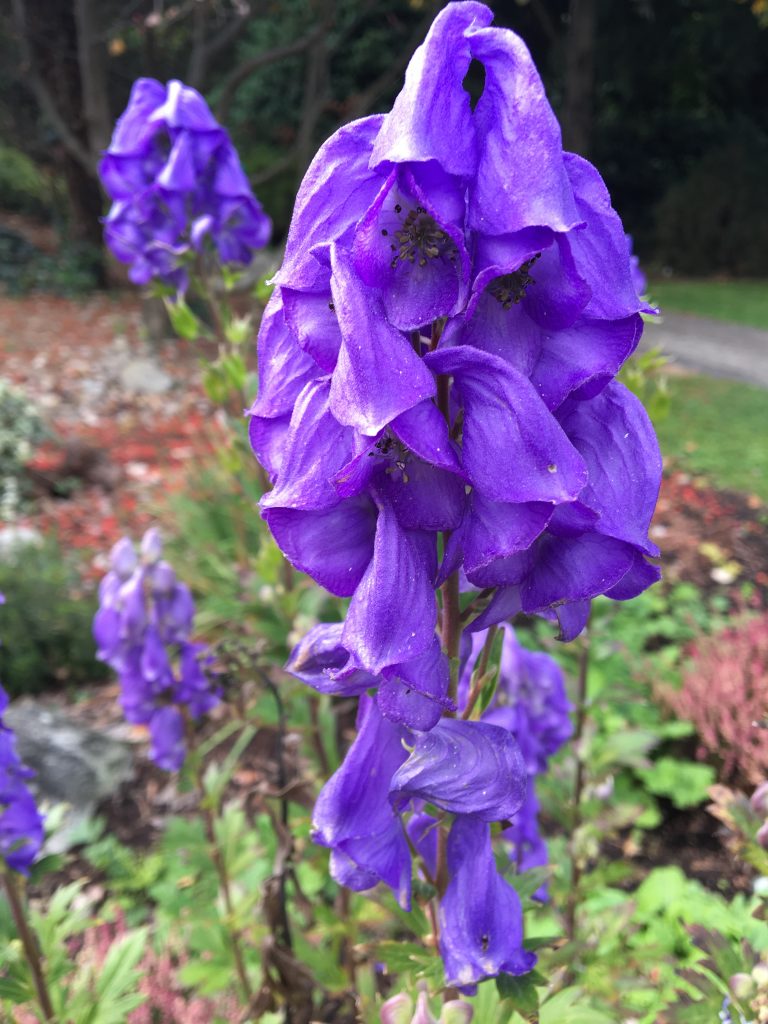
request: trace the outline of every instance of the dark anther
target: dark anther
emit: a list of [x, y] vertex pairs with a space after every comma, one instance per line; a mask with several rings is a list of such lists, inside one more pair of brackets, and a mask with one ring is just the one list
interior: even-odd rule
[[[424, 268], [430, 260], [440, 257], [445, 257], [454, 263], [458, 255], [457, 250], [449, 236], [420, 205], [409, 210], [402, 221], [402, 226], [393, 232], [398, 244], [390, 244], [393, 254], [390, 265], [393, 269], [400, 263], [409, 263]], [[402, 211], [401, 204], [397, 204], [394, 209], [399, 215]]]
[[385, 228], [381, 230], [382, 237], [383, 236], [387, 236], [389, 232], [387, 232], [389, 231]]
[[330, 311], [334, 311], [335, 313], [335, 306], [334, 304], [331, 300], [328, 304], [328, 307]]
[[485, 934], [481, 936], [481, 948], [483, 953], [487, 952], [489, 946], [490, 940], [489, 935]]
[[499, 301], [504, 309], [510, 309], [512, 304], [518, 304], [524, 297], [529, 286], [535, 283], [535, 279], [530, 275], [529, 271], [540, 257], [540, 253], [523, 264], [515, 272], [495, 278], [491, 283], [488, 290], [491, 295]]

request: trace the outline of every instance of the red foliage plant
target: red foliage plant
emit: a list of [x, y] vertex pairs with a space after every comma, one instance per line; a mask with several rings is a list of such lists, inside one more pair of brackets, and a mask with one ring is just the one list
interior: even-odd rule
[[768, 615], [764, 614], [712, 636], [701, 639], [690, 650], [692, 660], [679, 691], [664, 690], [663, 698], [678, 715], [694, 723], [701, 743], [699, 757], [713, 757], [721, 762], [721, 781], [755, 785], [764, 781], [768, 775], [768, 625]]

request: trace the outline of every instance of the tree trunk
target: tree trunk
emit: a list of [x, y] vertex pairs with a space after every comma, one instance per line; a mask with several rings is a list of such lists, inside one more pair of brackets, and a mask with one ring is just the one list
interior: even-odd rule
[[109, 141], [110, 117], [107, 104], [106, 59], [103, 36], [93, 18], [94, 0], [37, 0], [33, 3], [15, 0], [14, 9], [26, 80], [40, 105], [41, 113], [52, 129], [52, 148], [66, 184], [69, 215], [67, 240], [91, 244], [96, 251], [103, 248], [102, 228], [99, 219], [103, 211], [103, 202], [96, 170], [99, 150]]
[[562, 119], [563, 139], [565, 148], [587, 157], [589, 153], [592, 137], [592, 130], [594, 79], [594, 57], [596, 30], [597, 0], [569, 0], [569, 23], [566, 41], [566, 63], [564, 107]]

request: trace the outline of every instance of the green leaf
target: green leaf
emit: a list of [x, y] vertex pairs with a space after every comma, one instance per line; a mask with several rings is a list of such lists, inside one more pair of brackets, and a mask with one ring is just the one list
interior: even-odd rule
[[534, 971], [528, 974], [520, 976], [515, 976], [508, 974], [500, 974], [496, 979], [496, 985], [500, 997], [508, 1002], [511, 1009], [517, 1012], [526, 1020], [537, 1020], [539, 1008], [539, 997], [536, 986], [546, 985], [546, 980], [538, 972]]
[[669, 757], [662, 757], [648, 768], [639, 771], [640, 778], [654, 795], [668, 797], [679, 810], [700, 804], [707, 799], [709, 788], [716, 782], [716, 771], [709, 765], [685, 761]]
[[200, 336], [201, 331], [198, 319], [183, 299], [173, 300], [165, 298], [164, 303], [174, 332], [177, 336], [186, 340], [194, 340]]
[[435, 955], [422, 946], [415, 943], [390, 941], [385, 941], [378, 944], [376, 948], [377, 958], [384, 962], [391, 973], [400, 973], [424, 967], [426, 963], [435, 959]]
[[511, 876], [508, 880], [513, 886], [521, 900], [530, 899], [537, 890], [548, 881], [551, 875], [551, 871], [547, 866], [534, 868], [516, 875]]

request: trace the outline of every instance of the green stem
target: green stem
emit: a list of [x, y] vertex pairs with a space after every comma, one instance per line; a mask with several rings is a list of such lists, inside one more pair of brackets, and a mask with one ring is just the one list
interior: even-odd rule
[[[585, 631], [580, 657], [576, 699], [576, 722], [573, 743], [576, 759], [576, 768], [573, 798], [573, 809], [571, 827], [572, 845], [578, 840], [577, 833], [582, 823], [582, 799], [585, 780], [585, 760], [581, 749], [587, 715], [587, 698], [590, 642], [589, 633]], [[565, 913], [565, 932], [569, 942], [576, 938], [576, 919], [582, 870], [574, 846], [572, 846], [571, 859], [571, 881]]]
[[55, 1015], [46, 983], [39, 949], [36, 938], [26, 918], [23, 904], [14, 873], [6, 868], [3, 872], [3, 879], [11, 910], [30, 970], [39, 1006], [46, 1021], [55, 1021]]
[[225, 929], [230, 940], [237, 973], [245, 1003], [249, 1006], [253, 999], [253, 990], [247, 972], [242, 948], [240, 931], [235, 925], [235, 916], [228, 868], [216, 834], [215, 823], [215, 815], [213, 809], [207, 805], [202, 768], [202, 760], [195, 751], [191, 751], [191, 759], [196, 785], [202, 797], [198, 806], [203, 822], [211, 859], [217, 874], [227, 917]]
[[472, 686], [462, 718], [466, 720], [470, 718], [484, 686], [486, 673], [488, 666], [492, 649], [499, 627], [495, 625], [489, 628], [473, 677]]
[[441, 587], [442, 606], [441, 636], [443, 648], [449, 660], [450, 672], [449, 697], [455, 702], [458, 688], [459, 648], [462, 628], [459, 598], [459, 582], [458, 573], [453, 573]]

